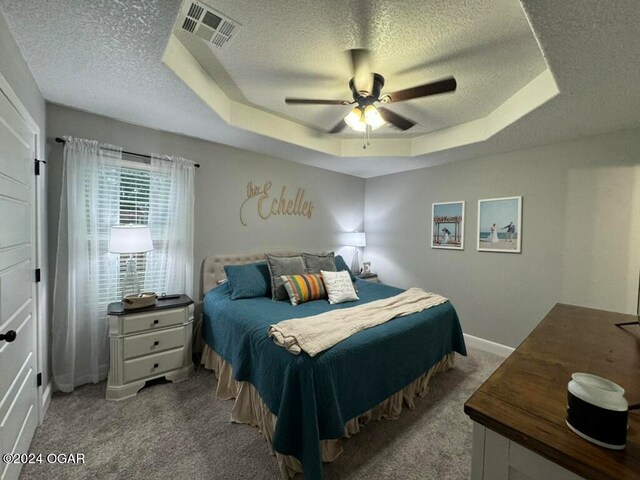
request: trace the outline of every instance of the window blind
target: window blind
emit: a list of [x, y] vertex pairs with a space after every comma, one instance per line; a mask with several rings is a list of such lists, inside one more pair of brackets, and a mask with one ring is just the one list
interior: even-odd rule
[[[121, 300], [122, 286], [129, 255], [108, 253], [109, 242], [110, 226], [120, 224], [149, 224], [149, 213], [153, 201], [154, 224], [150, 225], [154, 249], [153, 252], [133, 254], [137, 264], [138, 276], [141, 282], [141, 291], [164, 292], [166, 283], [166, 261], [167, 227], [170, 211], [171, 180], [168, 175], [153, 171], [148, 165], [142, 164], [136, 168], [136, 162], [128, 162], [131, 166], [118, 167], [106, 164], [100, 167], [98, 174], [98, 196], [95, 202], [90, 202], [87, 208], [92, 209], [99, 223], [98, 234], [98, 252], [100, 257], [107, 264], [106, 268], [101, 268], [97, 281], [99, 302], [101, 310], [105, 311], [108, 303]], [[146, 271], [152, 254], [156, 257], [156, 268], [151, 272]]]

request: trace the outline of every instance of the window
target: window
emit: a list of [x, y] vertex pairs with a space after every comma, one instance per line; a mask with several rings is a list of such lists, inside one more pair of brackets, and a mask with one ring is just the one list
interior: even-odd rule
[[119, 300], [125, 271], [126, 258], [108, 252], [111, 226], [124, 223], [149, 224], [154, 245], [153, 251], [138, 256], [144, 290], [193, 294], [193, 224], [195, 167], [192, 161], [179, 157], [165, 156], [152, 158], [150, 165], [123, 159], [120, 147], [75, 137], [65, 137], [63, 181], [61, 191], [52, 316], [53, 335], [51, 360], [53, 377], [57, 387], [63, 391], [72, 391], [75, 386], [104, 379], [109, 369], [109, 344], [107, 314], [107, 303]]
[[[118, 224], [150, 224], [154, 248], [152, 252], [134, 254], [142, 291], [165, 292], [167, 247], [167, 231], [171, 182], [168, 176], [154, 171], [148, 164], [133, 162], [125, 162], [127, 166], [118, 167], [105, 164], [99, 168], [97, 180], [98, 199], [97, 205], [89, 204], [86, 209], [93, 209], [99, 220], [98, 235], [98, 254], [105, 260], [98, 279], [99, 302], [101, 311], [105, 311], [108, 303], [120, 300], [128, 255], [108, 253], [110, 226]], [[149, 221], [153, 215], [153, 222]]]

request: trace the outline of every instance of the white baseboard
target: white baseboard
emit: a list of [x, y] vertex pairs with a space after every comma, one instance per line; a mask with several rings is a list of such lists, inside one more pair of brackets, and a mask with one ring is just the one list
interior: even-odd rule
[[465, 333], [464, 336], [466, 344], [471, 347], [475, 348], [500, 356], [504, 358], [508, 357], [515, 349], [511, 347], [507, 346], [491, 341], [481, 338], [470, 335]]
[[42, 424], [51, 401], [53, 390], [53, 385], [51, 381], [50, 381], [43, 390], [41, 402], [40, 415], [39, 420], [39, 424]]

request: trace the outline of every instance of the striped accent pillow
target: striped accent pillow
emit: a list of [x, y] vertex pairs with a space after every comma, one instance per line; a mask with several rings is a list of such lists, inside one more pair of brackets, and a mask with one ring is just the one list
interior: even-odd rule
[[313, 300], [328, 298], [321, 274], [302, 274], [300, 275], [282, 275], [281, 277], [290, 300], [293, 306]]

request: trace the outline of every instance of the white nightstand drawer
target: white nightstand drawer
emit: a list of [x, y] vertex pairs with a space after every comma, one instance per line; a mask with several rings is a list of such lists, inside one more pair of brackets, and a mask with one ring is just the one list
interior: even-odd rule
[[123, 334], [131, 333], [146, 330], [151, 330], [184, 323], [186, 318], [184, 309], [178, 310], [174, 309], [165, 311], [159, 310], [147, 313], [128, 315], [123, 319], [122, 330]]
[[147, 377], [183, 367], [184, 357], [184, 348], [178, 349], [156, 354], [146, 356], [131, 360], [124, 360], [124, 383], [129, 382], [143, 377]]
[[148, 333], [139, 334], [124, 338], [123, 346], [124, 352], [124, 360], [145, 355], [156, 353], [183, 346], [185, 337], [185, 327], [179, 327]]

